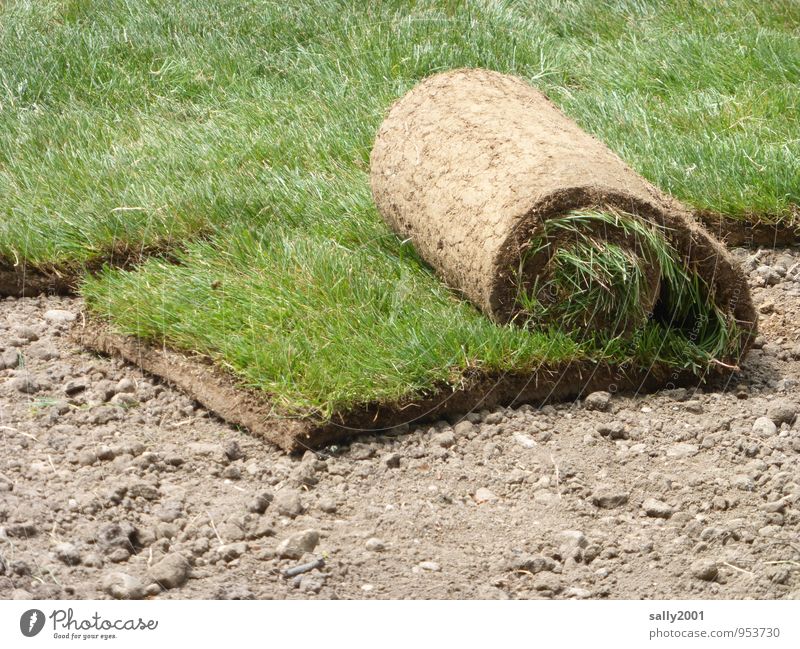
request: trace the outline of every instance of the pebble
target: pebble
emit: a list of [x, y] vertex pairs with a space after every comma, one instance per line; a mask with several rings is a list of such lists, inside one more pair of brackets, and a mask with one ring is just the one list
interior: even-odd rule
[[247, 552], [247, 544], [244, 542], [238, 542], [236, 543], [231, 543], [219, 546], [215, 550], [221, 559], [227, 563], [239, 558]]
[[536, 448], [537, 444], [535, 440], [529, 436], [521, 433], [517, 433], [514, 435], [514, 439], [521, 447], [529, 449]]
[[494, 425], [502, 423], [506, 415], [501, 411], [496, 411], [488, 414], [483, 420], [485, 424], [490, 425]]
[[298, 492], [290, 489], [283, 489], [276, 493], [273, 500], [273, 505], [279, 515], [287, 516], [291, 518], [295, 518], [303, 512], [302, 502]]
[[82, 392], [86, 390], [88, 386], [88, 383], [85, 378], [79, 378], [68, 381], [65, 385], [63, 389], [64, 393], [68, 396], [73, 396]]
[[371, 537], [366, 541], [365, 546], [368, 551], [377, 552], [381, 552], [385, 550], [385, 545], [384, 541], [380, 539], [375, 537]]
[[351, 460], [360, 461], [367, 460], [373, 457], [375, 453], [375, 450], [372, 445], [360, 443], [355, 443], [350, 445], [348, 456]]
[[12, 331], [16, 336], [24, 341], [31, 342], [37, 341], [39, 338], [38, 334], [29, 326], [25, 325], [13, 327]]
[[0, 354], [0, 370], [7, 369], [13, 369], [17, 367], [19, 363], [19, 353], [15, 350], [11, 349], [5, 351]]
[[315, 529], [307, 529], [289, 536], [276, 547], [276, 552], [279, 557], [289, 559], [298, 559], [302, 558], [303, 554], [313, 552], [319, 541], [319, 532]]
[[666, 503], [651, 497], [644, 500], [642, 508], [648, 517], [661, 518], [667, 519], [671, 517], [674, 511], [672, 507]]
[[223, 452], [226, 458], [230, 461], [234, 461], [242, 459], [245, 457], [240, 445], [237, 440], [229, 440], [224, 444], [223, 448]]
[[263, 514], [267, 509], [274, 498], [273, 493], [265, 491], [255, 496], [248, 504], [247, 509], [252, 513]]
[[592, 411], [606, 411], [610, 408], [612, 397], [610, 393], [605, 391], [595, 391], [597, 392], [590, 393], [584, 400], [583, 404], [586, 409]]
[[54, 553], [57, 559], [69, 566], [74, 566], [81, 563], [81, 555], [77, 548], [74, 544], [67, 542], [58, 543], [54, 548]]
[[117, 406], [124, 407], [132, 407], [138, 404], [138, 399], [134, 395], [125, 392], [121, 392], [116, 394], [110, 399], [110, 403]]
[[11, 388], [16, 390], [21, 393], [26, 394], [34, 394], [40, 391], [41, 387], [35, 377], [28, 375], [15, 377], [10, 381]]
[[113, 572], [104, 576], [101, 583], [101, 589], [115, 599], [126, 600], [133, 600], [142, 599], [145, 594], [145, 588], [143, 583], [138, 578], [123, 572]]
[[104, 565], [104, 561], [101, 555], [93, 552], [88, 554], [84, 557], [82, 562], [84, 566], [95, 568], [100, 568]]
[[619, 507], [627, 503], [629, 498], [628, 493], [618, 488], [607, 486], [597, 486], [593, 492], [591, 497], [592, 503], [601, 508], [609, 509]]
[[559, 533], [558, 537], [561, 541], [561, 546], [569, 548], [584, 548], [588, 546], [588, 541], [584, 533], [578, 530], [564, 530]]
[[153, 565], [148, 572], [148, 578], [165, 589], [169, 589], [176, 588], [182, 585], [187, 581], [190, 570], [190, 565], [185, 557], [178, 553], [171, 553]]
[[99, 529], [96, 535], [98, 546], [108, 554], [120, 549], [125, 551], [129, 554], [130, 550], [133, 549], [132, 540], [136, 534], [136, 528], [130, 523], [125, 522], [121, 523], [107, 523], [102, 525]]
[[758, 435], [767, 437], [775, 435], [777, 431], [777, 427], [773, 420], [765, 416], [757, 418], [753, 424], [752, 431]]
[[23, 539], [29, 538], [36, 535], [38, 533], [38, 529], [32, 521], [25, 521], [20, 523], [11, 523], [4, 528], [5, 534], [9, 537]]
[[551, 572], [542, 572], [536, 576], [533, 582], [533, 589], [540, 591], [546, 591], [552, 593], [560, 593], [563, 589], [563, 585], [559, 576]]
[[433, 436], [431, 441], [435, 444], [443, 448], [449, 448], [455, 445], [456, 441], [455, 437], [452, 431], [444, 431]]
[[514, 557], [505, 563], [503, 567], [505, 571], [510, 572], [523, 571], [535, 574], [544, 571], [552, 571], [556, 568], [557, 564], [555, 560], [540, 554], [522, 554]]
[[772, 422], [777, 426], [779, 426], [784, 423], [791, 425], [795, 420], [800, 409], [800, 406], [796, 403], [785, 400], [778, 400], [771, 403], [768, 408], [767, 415]]
[[705, 581], [714, 581], [718, 575], [718, 566], [714, 560], [706, 558], [702, 558], [697, 560], [690, 565], [690, 572], [693, 577]]
[[399, 468], [401, 463], [402, 456], [396, 452], [391, 452], [383, 456], [382, 461], [385, 467], [392, 468]]
[[597, 425], [596, 429], [599, 434], [612, 440], [625, 439], [629, 439], [630, 436], [624, 424], [619, 421], [613, 421], [608, 423], [604, 423]]
[[322, 497], [319, 502], [319, 509], [324, 512], [331, 514], [336, 513], [338, 506], [335, 500], [329, 497]]
[[433, 572], [438, 572], [442, 570], [440, 564], [434, 561], [423, 561], [418, 564], [420, 569], [424, 571]]
[[242, 476], [240, 468], [236, 465], [232, 465], [226, 466], [221, 475], [224, 479], [236, 481], [240, 480]]
[[667, 457], [675, 459], [680, 459], [690, 457], [698, 453], [699, 448], [697, 444], [685, 443], [679, 443], [669, 447], [666, 452]]
[[70, 323], [76, 320], [76, 314], [70, 311], [58, 309], [52, 309], [45, 312], [44, 315], [45, 320], [52, 323]]
[[453, 431], [457, 437], [466, 437], [475, 432], [475, 428], [474, 424], [470, 421], [466, 420], [462, 420], [453, 426]]
[[474, 495], [474, 499], [476, 503], [480, 504], [489, 502], [493, 502], [499, 500], [499, 497], [487, 488], [483, 487], [477, 489]]

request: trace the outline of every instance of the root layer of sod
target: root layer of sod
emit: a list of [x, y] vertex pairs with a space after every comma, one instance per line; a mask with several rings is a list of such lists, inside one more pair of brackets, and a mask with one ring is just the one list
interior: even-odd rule
[[[76, 340], [85, 347], [105, 355], [116, 356], [141, 368], [146, 372], [175, 386], [229, 423], [241, 426], [290, 453], [313, 449], [363, 433], [395, 435], [402, 427], [480, 409], [528, 404], [540, 407], [550, 403], [575, 398], [597, 389], [623, 393], [650, 391], [664, 386], [677, 387], [697, 384], [698, 377], [690, 370], [676, 370], [661, 363], [647, 368], [578, 359], [557, 367], [541, 366], [533, 373], [475, 373], [464, 379], [459, 387], [435, 386], [423, 396], [392, 402], [359, 404], [332, 414], [328, 419], [281, 412], [264, 392], [243, 387], [237, 379], [203, 359], [149, 344], [135, 338], [114, 333], [105, 323], [90, 321], [75, 333]], [[717, 367], [704, 374], [703, 381], [713, 384], [725, 380], [730, 372], [725, 368]]]

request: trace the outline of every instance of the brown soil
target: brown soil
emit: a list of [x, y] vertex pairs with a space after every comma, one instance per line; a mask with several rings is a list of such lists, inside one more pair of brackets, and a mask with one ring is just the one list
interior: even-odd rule
[[706, 211], [695, 212], [695, 217], [702, 221], [710, 232], [728, 246], [740, 246], [751, 248], [764, 247], [768, 248], [785, 247], [800, 243], [800, 207], [795, 206], [793, 216], [788, 222], [780, 223], [771, 222], [762, 216], [755, 214], [745, 219], [730, 219], [719, 213]]
[[[593, 397], [549, 406], [481, 409], [460, 417], [368, 435], [297, 457], [219, 421], [187, 397], [118, 359], [95, 356], [76, 345], [70, 333], [82, 324], [65, 322], [84, 308], [77, 298], [44, 297], [0, 300], [0, 369], [0, 398], [0, 598], [103, 598], [124, 596], [166, 599], [237, 598], [800, 598], [800, 354], [800, 251], [742, 252], [736, 255], [746, 267], [760, 315], [762, 336], [732, 380], [713, 389]], [[285, 569], [322, 558], [324, 563], [296, 577], [285, 577]], [[293, 552], [283, 544], [294, 537], [306, 545]]]

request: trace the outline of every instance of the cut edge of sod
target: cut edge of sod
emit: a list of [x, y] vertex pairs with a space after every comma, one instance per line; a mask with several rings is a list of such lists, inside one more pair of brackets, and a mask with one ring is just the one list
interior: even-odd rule
[[[245, 429], [254, 436], [262, 438], [291, 453], [314, 449], [364, 433], [392, 436], [404, 432], [410, 426], [445, 417], [457, 417], [474, 410], [529, 405], [536, 407], [576, 398], [596, 390], [607, 390], [613, 393], [632, 393], [697, 384], [699, 378], [693, 370], [676, 368], [665, 363], [655, 362], [649, 367], [633, 366], [627, 361], [619, 363], [581, 359], [557, 366], [543, 365], [534, 372], [492, 372], [476, 371], [464, 377], [459, 386], [437, 385], [425, 394], [390, 402], [371, 402], [337, 412], [327, 419], [314, 414], [301, 416], [280, 412], [264, 392], [242, 386], [235, 376], [211, 364], [208, 359], [153, 345], [131, 336], [118, 334], [105, 322], [97, 318], [91, 318], [73, 332], [73, 338], [84, 347], [103, 355], [121, 358], [182, 391], [228, 423]], [[723, 381], [730, 375], [732, 367], [711, 366], [699, 380], [706, 385]]]

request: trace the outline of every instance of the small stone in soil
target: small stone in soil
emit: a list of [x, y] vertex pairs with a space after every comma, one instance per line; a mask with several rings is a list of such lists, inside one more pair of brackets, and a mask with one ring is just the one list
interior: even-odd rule
[[491, 491], [487, 488], [482, 487], [477, 489], [474, 495], [474, 499], [476, 503], [480, 504], [489, 502], [493, 502], [499, 500], [498, 496]]
[[248, 504], [248, 510], [253, 513], [262, 514], [266, 511], [273, 499], [273, 495], [269, 492], [262, 492], [254, 497]]
[[672, 514], [674, 510], [671, 506], [664, 502], [651, 497], [646, 499], [642, 504], [642, 508], [647, 516], [658, 518], [669, 518]]
[[247, 550], [247, 544], [244, 542], [240, 542], [236, 543], [232, 543], [216, 547], [217, 553], [223, 561], [228, 562], [232, 561], [242, 556]]
[[791, 425], [795, 420], [800, 409], [799, 405], [793, 402], [786, 400], [777, 400], [769, 405], [767, 415], [777, 427], [784, 423]]
[[383, 456], [382, 461], [385, 466], [389, 468], [399, 468], [401, 461], [401, 456], [398, 452], [393, 452], [387, 454]]
[[336, 512], [338, 508], [336, 501], [331, 498], [327, 497], [323, 497], [319, 502], [319, 507], [321, 511], [331, 514]]
[[612, 398], [610, 393], [605, 391], [599, 391], [589, 394], [584, 400], [584, 406], [587, 410], [594, 411], [607, 411], [610, 407]]
[[564, 530], [557, 535], [561, 540], [561, 545], [572, 548], [585, 548], [588, 544], [587, 539], [583, 532], [576, 530]]
[[629, 496], [627, 492], [617, 488], [606, 486], [598, 486], [591, 495], [592, 503], [599, 507], [608, 509], [622, 506], [628, 502]]
[[697, 560], [691, 564], [690, 571], [693, 577], [705, 581], [713, 581], [717, 578], [718, 572], [718, 568], [716, 562], [710, 559], [704, 558]]
[[766, 437], [775, 435], [777, 431], [777, 425], [768, 417], [761, 416], [757, 418], [753, 424], [752, 431], [758, 435]]
[[612, 440], [625, 439], [629, 439], [630, 436], [623, 423], [619, 421], [611, 421], [613, 422], [599, 424], [596, 428], [597, 432], [602, 436]]
[[667, 457], [675, 459], [680, 459], [690, 457], [697, 453], [699, 448], [697, 444], [685, 443], [678, 443], [668, 448], [666, 452]]
[[241, 449], [240, 444], [235, 440], [230, 440], [224, 444], [223, 450], [225, 457], [230, 461], [235, 461], [244, 458], [244, 454]]
[[450, 431], [446, 431], [433, 436], [432, 441], [435, 445], [437, 445], [443, 448], [449, 448], [455, 445], [456, 440], [454, 434]]
[[137, 578], [124, 572], [113, 572], [104, 576], [101, 583], [101, 589], [115, 599], [128, 600], [134, 600], [144, 598], [144, 584]]
[[293, 490], [287, 489], [276, 492], [273, 502], [273, 505], [279, 514], [288, 517], [294, 518], [302, 513], [303, 508], [299, 493]]
[[70, 566], [74, 566], [81, 563], [81, 557], [80, 553], [74, 544], [67, 542], [63, 542], [55, 545], [54, 552], [55, 556], [62, 562]]
[[473, 423], [467, 420], [464, 420], [459, 422], [453, 427], [453, 431], [456, 436], [460, 437], [469, 435], [475, 431], [475, 427]]
[[34, 394], [40, 391], [40, 386], [37, 380], [31, 376], [21, 376], [13, 378], [10, 382], [10, 386], [19, 392], [25, 394]]
[[300, 559], [303, 554], [313, 552], [319, 541], [319, 532], [314, 529], [307, 529], [292, 535], [280, 543], [276, 549], [276, 553], [282, 558], [295, 559]]
[[159, 584], [162, 588], [167, 589], [175, 588], [184, 584], [188, 578], [190, 569], [190, 565], [184, 556], [178, 553], [173, 553], [168, 555], [152, 566], [148, 572], [148, 578], [152, 581]]
[[19, 353], [15, 350], [5, 350], [0, 356], [0, 370], [7, 369], [12, 369], [16, 368], [19, 362]]
[[380, 538], [372, 537], [367, 540], [365, 544], [366, 549], [373, 552], [382, 552], [385, 548], [385, 544]]
[[67, 323], [75, 321], [76, 318], [76, 314], [70, 311], [57, 309], [52, 309], [45, 312], [44, 315], [45, 320], [52, 323]]

